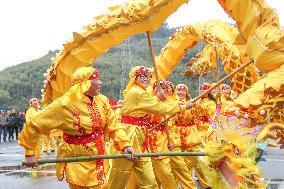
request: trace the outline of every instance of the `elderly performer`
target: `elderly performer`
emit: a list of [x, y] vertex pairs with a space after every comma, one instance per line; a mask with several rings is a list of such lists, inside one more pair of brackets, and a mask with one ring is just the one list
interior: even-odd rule
[[[130, 80], [123, 94], [124, 95], [124, 99], [121, 110], [121, 121], [124, 126], [131, 141], [131, 143], [136, 152], [148, 152], [147, 147], [149, 144], [148, 129], [151, 124], [147, 118], [148, 114], [170, 115], [186, 109], [191, 108], [194, 104], [190, 102], [181, 105], [177, 102], [170, 103], [158, 101], [156, 97], [153, 96], [146, 90], [150, 83], [152, 76], [152, 70], [146, 67], [138, 66], [132, 69], [129, 74]], [[140, 189], [158, 189], [153, 170], [151, 160], [151, 158], [142, 158], [135, 162], [131, 162], [126, 160], [119, 160], [117, 159], [113, 160], [113, 166], [110, 174], [109, 187], [111, 189], [121, 189], [125, 187], [131, 174], [131, 171], [134, 170], [138, 183]], [[155, 95], [160, 99], [166, 98], [164, 92], [159, 92]]]
[[[110, 105], [107, 98], [99, 93], [102, 83], [99, 79], [100, 73], [92, 67], [83, 67], [76, 70], [72, 77], [72, 82], [73, 86], [61, 97], [54, 101], [40, 112], [31, 117], [27, 122], [23, 130], [19, 139], [19, 143], [25, 148], [25, 158], [28, 165], [32, 166], [36, 165], [36, 158], [35, 153], [37, 137], [41, 133], [46, 134], [53, 129], [59, 129], [63, 130], [63, 140], [58, 147], [58, 158], [95, 155], [100, 155], [105, 153], [104, 144], [104, 138], [111, 136], [116, 143], [118, 148], [125, 153], [133, 154], [134, 152], [130, 146], [130, 142], [124, 130], [117, 121], [115, 114]], [[78, 188], [85, 188], [100, 189], [105, 180], [104, 164], [101, 159], [96, 161], [62, 163], [58, 163], [56, 168], [57, 170], [57, 178], [61, 181], [66, 173], [66, 179], [71, 189]]]

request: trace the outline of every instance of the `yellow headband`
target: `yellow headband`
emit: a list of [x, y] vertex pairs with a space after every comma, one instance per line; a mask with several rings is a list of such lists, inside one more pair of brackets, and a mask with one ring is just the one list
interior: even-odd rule
[[96, 70], [95, 68], [91, 67], [83, 67], [79, 68], [75, 71], [71, 77], [72, 86], [73, 85], [74, 85], [82, 82], [88, 79]]

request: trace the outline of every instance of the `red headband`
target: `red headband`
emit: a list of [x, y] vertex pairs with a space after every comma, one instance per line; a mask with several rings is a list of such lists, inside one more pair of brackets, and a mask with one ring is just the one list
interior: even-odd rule
[[168, 81], [166, 81], [168, 86], [171, 86], [174, 90], [174, 86], [172, 82]]
[[226, 89], [230, 89], [230, 86], [225, 84], [223, 85], [222, 86], [222, 90]]
[[188, 91], [188, 88], [186, 86], [182, 85], [178, 86], [177, 85], [177, 90], [186, 91]]
[[36, 98], [32, 98], [30, 101], [30, 103], [34, 102], [38, 102], [40, 101]]
[[[167, 82], [163, 80], [161, 80], [159, 81], [160, 85], [162, 84], [166, 86], [167, 86]], [[156, 88], [157, 86], [157, 80], [154, 84], [153, 88]]]
[[148, 68], [142, 66], [141, 68], [140, 66], [140, 69], [136, 71], [135, 76], [138, 76], [142, 74], [148, 75], [147, 74], [151, 73]]
[[93, 73], [88, 79], [88, 80], [92, 80], [99, 79], [100, 75], [100, 72], [96, 70], [94, 73], [93, 71]]
[[210, 88], [210, 84], [206, 83], [204, 83], [200, 85], [200, 90], [206, 90]]

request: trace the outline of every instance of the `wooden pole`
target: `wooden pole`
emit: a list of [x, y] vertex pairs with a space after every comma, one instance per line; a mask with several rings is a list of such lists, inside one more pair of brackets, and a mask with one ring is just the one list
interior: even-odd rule
[[[117, 154], [113, 155], [104, 155], [86, 156], [72, 157], [58, 158], [54, 158], [37, 160], [37, 164], [56, 163], [61, 163], [66, 162], [64, 163], [71, 162], [90, 161], [94, 160], [107, 159], [127, 158], [130, 156], [132, 156], [132, 154]], [[156, 153], [142, 153], [134, 154], [134, 156], [139, 158], [146, 157], [151, 157], [170, 156], [207, 156], [208, 154], [204, 152], [158, 152]], [[26, 165], [25, 161], [21, 163], [24, 165]]]
[[[215, 48], [216, 64], [216, 76], [217, 74], [216, 78], [216, 82], [218, 82], [220, 77], [220, 72], [218, 58], [217, 48], [215, 45], [214, 49]], [[222, 88], [220, 84], [218, 88], [219, 90], [220, 93], [222, 90]], [[218, 98], [219, 102], [221, 102], [221, 96], [220, 94]]]
[[[214, 85], [205, 91], [200, 95], [192, 100], [191, 102], [193, 103], [195, 102], [210, 92], [215, 88], [217, 87], [225, 81], [241, 70], [248, 66], [254, 62], [255, 61], [251, 60], [246, 63], [242, 65], [238, 68], [237, 68], [232, 72], [220, 80]], [[162, 122], [156, 125], [150, 129], [149, 129], [150, 131], [158, 127], [166, 122], [172, 118], [178, 113], [180, 112], [178, 112], [170, 116]]]
[[[159, 77], [156, 64], [154, 51], [153, 49], [151, 35], [149, 31], [147, 31], [147, 35], [149, 48], [151, 57], [152, 66], [153, 66], [156, 79], [157, 83], [158, 91], [161, 92], [160, 80]], [[166, 126], [166, 130], [167, 138], [168, 146], [171, 145], [170, 135], [168, 127], [166, 123], [168, 122], [164, 122], [164, 123]]]
[[122, 106], [120, 103], [119, 105], [114, 105], [110, 107], [112, 108], [121, 108]]
[[157, 81], [158, 92], [159, 91], [160, 93], [161, 89], [159, 81], [159, 77], [158, 75], [157, 68], [155, 58], [154, 50], [153, 49], [151, 35], [149, 31], [147, 31], [147, 35], [149, 48], [151, 57], [151, 62], [154, 69], [154, 73]]

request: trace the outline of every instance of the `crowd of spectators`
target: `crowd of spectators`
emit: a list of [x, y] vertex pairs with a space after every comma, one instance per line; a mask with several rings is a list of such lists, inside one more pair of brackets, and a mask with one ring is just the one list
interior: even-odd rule
[[25, 120], [25, 112], [19, 112], [17, 113], [15, 109], [10, 110], [7, 111], [1, 110], [0, 115], [0, 142], [6, 142], [16, 140], [18, 140], [18, 135], [21, 131], [23, 127]]

